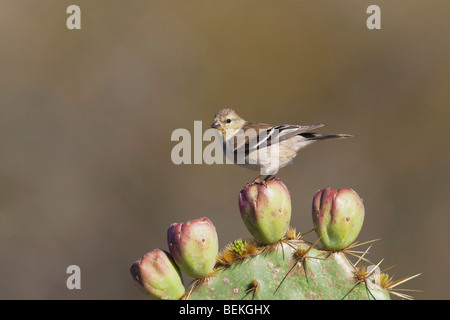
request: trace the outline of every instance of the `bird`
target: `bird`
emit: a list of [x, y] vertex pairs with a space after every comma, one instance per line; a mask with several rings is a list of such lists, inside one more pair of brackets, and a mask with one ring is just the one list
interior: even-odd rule
[[223, 149], [227, 157], [231, 162], [252, 170], [257, 170], [261, 173], [255, 178], [251, 184], [257, 183], [266, 185], [267, 181], [271, 180], [278, 170], [292, 163], [294, 159], [300, 150], [313, 143], [320, 140], [354, 137], [349, 134], [322, 134], [309, 131], [325, 126], [323, 124], [303, 125], [293, 125], [289, 124], [275, 125], [264, 123], [246, 121], [242, 118], [231, 108], [224, 108], [217, 112], [210, 127], [218, 130], [218, 136], [222, 139]]

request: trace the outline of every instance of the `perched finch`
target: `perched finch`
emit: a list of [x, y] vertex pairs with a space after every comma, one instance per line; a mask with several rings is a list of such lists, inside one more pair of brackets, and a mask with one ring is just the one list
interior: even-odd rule
[[[227, 158], [234, 163], [253, 170], [259, 170], [260, 174], [252, 183], [264, 183], [273, 175], [277, 173], [279, 169], [284, 167], [292, 162], [299, 150], [316, 141], [333, 138], [346, 138], [352, 136], [347, 134], [323, 134], [308, 132], [308, 131], [322, 127], [324, 124], [319, 124], [303, 126], [297, 125], [273, 125], [262, 123], [250, 122], [243, 119], [232, 109], [226, 108], [218, 111], [211, 126], [220, 131], [223, 142], [223, 147]], [[267, 176], [264, 180], [260, 180], [262, 176]]]

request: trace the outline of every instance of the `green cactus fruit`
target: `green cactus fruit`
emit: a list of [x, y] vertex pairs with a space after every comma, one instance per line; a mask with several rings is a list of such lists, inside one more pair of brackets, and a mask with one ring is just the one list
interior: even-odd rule
[[138, 284], [149, 294], [155, 298], [160, 299], [178, 300], [184, 295], [185, 291], [180, 272], [170, 255], [170, 254], [160, 249], [156, 249], [149, 252], [131, 266], [130, 270], [131, 274]]
[[249, 255], [245, 260], [237, 259], [233, 262], [227, 260], [229, 256], [233, 256], [232, 252], [234, 245], [229, 245], [219, 258], [217, 268], [209, 277], [201, 279], [194, 283], [183, 299], [198, 300], [229, 300], [290, 300], [331, 299], [335, 300], [346, 299], [384, 300], [390, 298], [388, 291], [369, 279], [369, 273], [357, 272], [357, 268], [351, 264], [343, 252], [333, 252], [315, 249], [309, 244], [301, 240], [284, 240], [273, 245], [259, 246], [259, 254]]
[[218, 237], [214, 225], [207, 217], [193, 220], [183, 223], [176, 223], [171, 225], [167, 232], [167, 239], [170, 252], [174, 260], [183, 272], [192, 277], [197, 278], [208, 275], [212, 270], [215, 264], [218, 252]]
[[363, 224], [365, 212], [362, 200], [354, 190], [350, 189], [343, 189], [335, 190], [330, 188], [326, 188], [317, 192], [314, 196], [312, 207], [312, 215], [316, 233], [320, 238], [322, 244], [326, 249], [339, 251], [344, 249], [354, 242], [359, 234]]
[[279, 241], [285, 234], [289, 226], [291, 215], [291, 201], [289, 191], [283, 182], [279, 179], [275, 179], [266, 182], [265, 184], [259, 183], [249, 184], [242, 189], [239, 194], [239, 207], [242, 219], [245, 225], [254, 238], [262, 244], [270, 244]]

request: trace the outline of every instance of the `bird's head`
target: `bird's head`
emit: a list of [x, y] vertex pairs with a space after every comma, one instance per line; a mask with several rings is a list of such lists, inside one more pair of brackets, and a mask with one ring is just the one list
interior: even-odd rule
[[245, 120], [240, 117], [234, 110], [229, 108], [225, 108], [218, 111], [214, 117], [214, 121], [211, 125], [211, 127], [221, 131], [222, 135], [225, 136], [227, 131], [229, 134], [233, 131], [237, 131], [245, 124]]

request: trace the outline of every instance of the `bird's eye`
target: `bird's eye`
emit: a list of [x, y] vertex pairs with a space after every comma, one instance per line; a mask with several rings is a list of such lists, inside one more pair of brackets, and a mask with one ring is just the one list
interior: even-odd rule
[[226, 121], [227, 123], [231, 123], [232, 120], [231, 119], [227, 119]]

